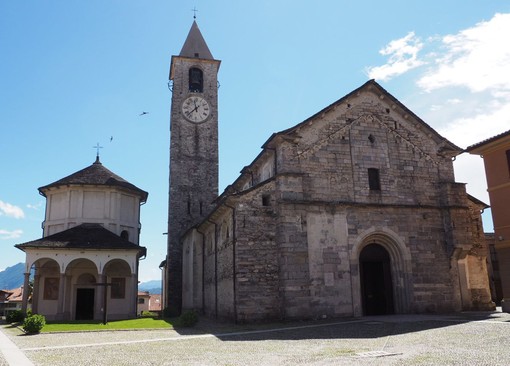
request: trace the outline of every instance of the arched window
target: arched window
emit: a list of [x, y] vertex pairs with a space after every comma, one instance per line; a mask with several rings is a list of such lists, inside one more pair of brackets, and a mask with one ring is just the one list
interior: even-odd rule
[[120, 237], [126, 240], [129, 240], [129, 234], [127, 230], [123, 230], [120, 235]]
[[192, 92], [203, 92], [203, 71], [197, 68], [190, 68], [189, 71], [189, 91]]

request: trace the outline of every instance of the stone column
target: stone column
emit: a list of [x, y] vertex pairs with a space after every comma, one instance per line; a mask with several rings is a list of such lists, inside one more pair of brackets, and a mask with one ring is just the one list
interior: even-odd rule
[[37, 274], [37, 271], [34, 277], [34, 281], [32, 297], [32, 312], [34, 313], [38, 313], [38, 307], [40, 287], [42, 286], [41, 281], [41, 276]]
[[71, 320], [72, 307], [73, 287], [72, 280], [72, 276], [68, 275], [65, 275], [65, 286], [64, 293], [65, 291], [63, 320]]
[[137, 297], [138, 291], [138, 274], [136, 273], [132, 273], [131, 278], [132, 283], [131, 290], [132, 288], [132, 293], [131, 298], [133, 299], [129, 316], [131, 318], [136, 318], [137, 316], [137, 305], [138, 301]]
[[[95, 305], [94, 320], [103, 320], [104, 318], [104, 300], [106, 295], [107, 297], [107, 286], [102, 285], [104, 286], [96, 286], [95, 288], [95, 292], [96, 298]], [[103, 283], [103, 284], [107, 282], [107, 276], [104, 274], [99, 274], [100, 281], [98, 282]]]
[[22, 297], [22, 312], [25, 313], [26, 313], [28, 305], [29, 285], [29, 280], [30, 272], [26, 273], [24, 273], [24, 281]]
[[66, 294], [67, 296], [65, 289], [65, 283], [66, 277], [65, 273], [60, 273], [59, 286], [58, 302], [56, 318], [58, 320], [63, 320], [64, 318], [64, 314], [63, 316], [64, 310], [64, 301]]

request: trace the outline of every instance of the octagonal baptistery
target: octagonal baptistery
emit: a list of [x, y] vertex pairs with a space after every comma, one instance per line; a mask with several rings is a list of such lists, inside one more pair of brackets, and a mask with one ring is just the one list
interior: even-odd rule
[[134, 243], [139, 245], [140, 219], [140, 205], [146, 202], [148, 193], [140, 189], [112, 172], [103, 166], [97, 157], [95, 162], [88, 167], [48, 185], [39, 188], [40, 194], [46, 197], [46, 216], [43, 225], [43, 236], [48, 236], [84, 223], [97, 223], [120, 236]]
[[[90, 319], [103, 319], [106, 313], [110, 319], [132, 318], [136, 316], [136, 303], [139, 259], [146, 255], [146, 248], [139, 245], [140, 223], [140, 206], [146, 202], [148, 193], [133, 185], [104, 167], [97, 157], [95, 162], [88, 167], [48, 185], [39, 188], [39, 193], [47, 198], [45, 216], [43, 224], [43, 238], [15, 246], [26, 253], [25, 283], [28, 287], [30, 271], [34, 269], [34, 287], [32, 297], [32, 312], [45, 315], [49, 319], [81, 320]], [[28, 298], [23, 298], [23, 309], [28, 307]]]

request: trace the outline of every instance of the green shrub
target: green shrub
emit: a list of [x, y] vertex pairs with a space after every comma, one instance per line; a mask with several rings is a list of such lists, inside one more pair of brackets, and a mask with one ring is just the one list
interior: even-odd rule
[[34, 314], [24, 319], [23, 326], [24, 331], [28, 334], [35, 334], [39, 333], [46, 323], [46, 318], [42, 315]]
[[154, 318], [158, 317], [158, 314], [153, 312], [147, 311], [142, 311], [140, 317], [145, 318]]
[[15, 323], [22, 322], [25, 317], [24, 313], [20, 310], [12, 310], [14, 311], [9, 311], [6, 316], [6, 322], [9, 323]]
[[195, 311], [191, 310], [187, 311], [184, 311], [179, 318], [179, 325], [183, 327], [193, 327], [198, 321], [198, 315]]

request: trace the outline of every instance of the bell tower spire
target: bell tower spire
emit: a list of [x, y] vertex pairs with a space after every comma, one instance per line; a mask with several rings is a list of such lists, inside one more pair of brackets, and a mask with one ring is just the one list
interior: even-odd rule
[[181, 237], [190, 228], [204, 219], [213, 207], [213, 202], [218, 196], [218, 85], [217, 77], [220, 61], [214, 59], [201, 33], [195, 19], [178, 56], [172, 56], [169, 77], [172, 83], [171, 113], [170, 120], [170, 165], [167, 263], [165, 304], [169, 311], [176, 315], [180, 313], [182, 305], [182, 250]]
[[194, 20], [191, 28], [184, 44], [179, 55], [182, 57], [197, 58], [213, 60], [214, 59], [201, 33], [195, 20]]

